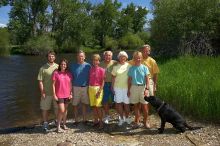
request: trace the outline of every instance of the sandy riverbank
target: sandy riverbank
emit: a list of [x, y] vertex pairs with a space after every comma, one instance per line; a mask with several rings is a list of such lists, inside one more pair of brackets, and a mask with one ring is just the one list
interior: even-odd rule
[[49, 133], [45, 134], [42, 130], [40, 125], [36, 125], [35, 127], [29, 129], [21, 130], [13, 133], [5, 134], [0, 134], [0, 146], [5, 146], [55, 146], [59, 143], [67, 141], [72, 145], [80, 146], [82, 145], [101, 146], [105, 145], [114, 146], [144, 146], [153, 145], [157, 146], [178, 145], [182, 146], [185, 145], [204, 145], [216, 146], [220, 144], [220, 125], [207, 124], [187, 120], [189, 124], [195, 127], [204, 127], [199, 129], [191, 131], [187, 131], [184, 133], [177, 133], [175, 129], [172, 128], [172, 125], [166, 123], [166, 129], [164, 134], [158, 134], [157, 128], [158, 128], [160, 124], [160, 118], [156, 115], [151, 115], [150, 117], [151, 129], [146, 129], [142, 127], [137, 129], [131, 129], [129, 125], [124, 124], [123, 126], [119, 127], [117, 124], [116, 115], [113, 115], [113, 119], [108, 126], [106, 124], [103, 130], [99, 130], [96, 128], [92, 127], [92, 122], [85, 125], [82, 123], [75, 127], [70, 119], [67, 124], [70, 129], [62, 133], [56, 133], [56, 129], [54, 125], [51, 126]]

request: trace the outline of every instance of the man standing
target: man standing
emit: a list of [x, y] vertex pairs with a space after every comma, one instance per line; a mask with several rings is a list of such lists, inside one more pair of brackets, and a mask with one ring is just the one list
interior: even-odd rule
[[158, 66], [156, 62], [153, 58], [149, 56], [151, 51], [151, 49], [150, 45], [146, 44], [148, 45], [144, 45], [141, 49], [142, 55], [143, 55], [143, 59], [142, 64], [143, 64], [148, 67], [149, 71], [150, 71], [149, 82], [150, 82], [149, 87], [149, 94], [150, 96], [154, 96], [156, 92], [157, 88], [157, 82], [159, 70]]
[[52, 103], [54, 105], [55, 113], [56, 115], [57, 111], [57, 105], [55, 101], [53, 99], [52, 81], [52, 73], [58, 68], [58, 64], [55, 63], [55, 52], [51, 51], [50, 50], [47, 54], [47, 58], [48, 62], [40, 68], [38, 76], [39, 86], [41, 94], [41, 96], [40, 107], [42, 111], [43, 122], [43, 128], [46, 133], [48, 130], [48, 117], [49, 111], [51, 107]]
[[71, 72], [73, 77], [72, 83], [73, 87], [73, 97], [72, 101], [74, 116], [76, 126], [77, 125], [79, 121], [78, 120], [78, 106], [81, 101], [82, 105], [82, 109], [83, 121], [85, 124], [87, 121], [87, 108], [89, 104], [88, 89], [89, 73], [91, 66], [89, 63], [85, 62], [85, 54], [82, 50], [78, 50], [80, 51], [77, 54], [77, 63], [75, 63], [71, 64], [70, 69]]
[[102, 102], [104, 110], [104, 114], [105, 118], [104, 119], [104, 123], [108, 124], [110, 119], [109, 112], [109, 105], [111, 101], [112, 103], [114, 99], [113, 98], [114, 96], [112, 90], [112, 82], [111, 84], [112, 77], [111, 73], [114, 65], [118, 62], [114, 60], [112, 60], [113, 53], [111, 52], [113, 51], [106, 51], [103, 53], [104, 59], [105, 60], [100, 63], [100, 67], [104, 68], [105, 70], [105, 74], [106, 72], [105, 77], [106, 75], [105, 79], [104, 88], [103, 87], [104, 93]]

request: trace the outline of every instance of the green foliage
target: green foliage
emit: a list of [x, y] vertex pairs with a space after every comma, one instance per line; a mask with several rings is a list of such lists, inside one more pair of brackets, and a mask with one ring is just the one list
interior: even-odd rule
[[[211, 52], [206, 50], [206, 46], [212, 46], [212, 39], [216, 38], [220, 24], [220, 17], [219, 0], [205, 1], [207, 0], [161, 0], [159, 1], [154, 1], [154, 18], [151, 24], [152, 28], [151, 27], [152, 33], [152, 40], [154, 40], [153, 45], [157, 50], [160, 54], [167, 55], [177, 55], [189, 53], [187, 54], [193, 54], [193, 52], [202, 52], [203, 55], [207, 52]], [[199, 49], [198, 51], [193, 50], [192, 48]], [[201, 37], [205, 40], [200, 41]], [[210, 54], [214, 52], [213, 49]], [[193, 45], [187, 45], [191, 43]], [[194, 43], [191, 42], [193, 39]], [[199, 44], [203, 43], [203, 45]]]
[[[118, 40], [123, 37], [128, 33], [142, 33], [146, 20], [146, 14], [149, 12], [144, 8], [131, 4], [122, 10], [120, 9], [122, 4], [116, 0], [105, 0], [101, 3], [94, 5], [91, 4], [89, 0], [61, 0], [42, 0], [24, 1], [17, 0], [13, 1], [3, 1], [0, 6], [9, 5], [9, 3], [12, 7], [9, 16], [10, 16], [8, 28], [11, 34], [11, 41], [14, 46], [20, 46], [14, 48], [12, 52], [24, 52], [18, 50], [25, 44], [37, 42], [36, 40], [43, 35], [49, 33], [56, 40], [56, 44], [59, 48], [58, 52], [74, 52], [81, 47], [98, 49], [103, 48], [110, 48], [114, 49], [118, 48]], [[38, 54], [40, 52], [33, 50], [28, 53]], [[146, 35], [138, 35], [142, 38], [146, 41]], [[137, 41], [130, 44], [138, 44]], [[132, 48], [136, 45], [129, 47]]]
[[149, 44], [150, 38], [150, 32], [140, 31], [142, 32], [138, 32], [137, 35], [143, 40], [145, 44]]
[[214, 58], [208, 57], [202, 56], [204, 57], [191, 57], [182, 57], [175, 59], [169, 60], [163, 64], [159, 64], [160, 70], [158, 82], [158, 91], [157, 95], [162, 98], [169, 103], [179, 111], [184, 114], [188, 116], [203, 120], [208, 120], [206, 119], [218, 121], [220, 120], [219, 114], [220, 116], [220, 99], [219, 101], [220, 95], [220, 68], [219, 64], [220, 60], [220, 57]]
[[0, 37], [1, 35], [0, 40], [0, 55], [8, 55], [10, 53], [9, 38], [10, 36], [8, 31], [7, 28], [0, 28]]
[[128, 33], [120, 39], [119, 44], [120, 48], [125, 49], [132, 49], [134, 50], [140, 47], [144, 44], [144, 41], [142, 40], [141, 39], [138, 35], [130, 33]]
[[29, 55], [33, 55], [44, 54], [48, 52], [50, 50], [56, 50], [57, 48], [56, 44], [54, 39], [47, 35], [41, 35], [43, 36], [39, 36], [37, 37], [31, 38], [25, 43], [24, 50], [25, 54]]
[[116, 50], [118, 47], [118, 42], [112, 38], [107, 36], [104, 38], [104, 48], [107, 49]]
[[127, 5], [127, 7], [122, 9], [120, 17], [119, 21], [118, 19], [119, 32], [118, 36], [121, 37], [129, 32], [135, 33], [140, 32], [142, 32], [145, 24], [146, 24], [146, 16], [148, 12], [146, 8], [143, 8], [139, 6], [135, 6], [132, 2], [131, 4]]

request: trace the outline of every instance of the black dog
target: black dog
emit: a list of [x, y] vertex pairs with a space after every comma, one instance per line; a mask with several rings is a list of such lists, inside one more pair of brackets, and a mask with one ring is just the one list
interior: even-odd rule
[[162, 101], [158, 98], [153, 96], [147, 97], [145, 95], [144, 99], [152, 105], [157, 111], [161, 119], [161, 127], [157, 130], [159, 130], [159, 133], [163, 133], [166, 121], [172, 124], [174, 128], [175, 128], [181, 132], [185, 132], [186, 128], [193, 130], [193, 128], [187, 124], [183, 117], [169, 105], [166, 103]]

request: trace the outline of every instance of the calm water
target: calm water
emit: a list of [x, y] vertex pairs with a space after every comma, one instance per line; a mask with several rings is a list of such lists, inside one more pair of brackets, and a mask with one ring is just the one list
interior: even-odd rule
[[[46, 57], [42, 56], [11, 56], [7, 57], [0, 57], [0, 101], [0, 129], [18, 126], [23, 126], [31, 124], [36, 124], [40, 123], [41, 119], [41, 113], [39, 108], [40, 96], [39, 92], [38, 85], [37, 77], [39, 69], [46, 61]], [[57, 61], [64, 57], [68, 59], [71, 62], [75, 62], [75, 54], [67, 54], [63, 55], [57, 55]], [[90, 62], [91, 54], [87, 54], [87, 59], [86, 61]], [[70, 112], [69, 114], [71, 114], [71, 110]]]

